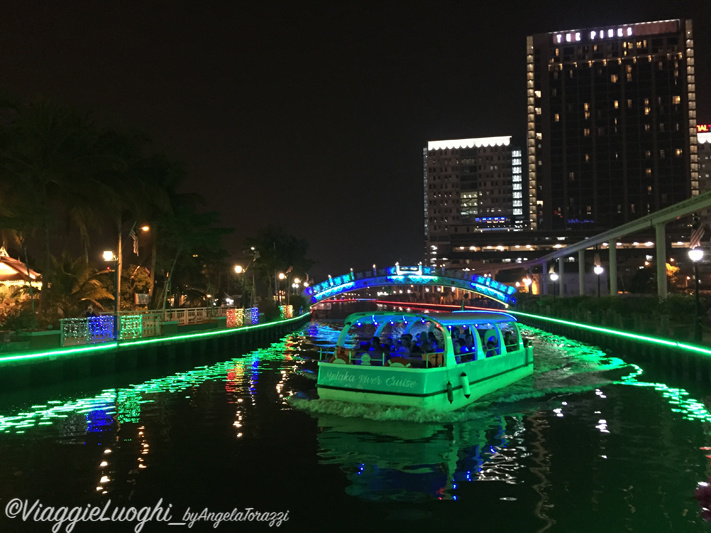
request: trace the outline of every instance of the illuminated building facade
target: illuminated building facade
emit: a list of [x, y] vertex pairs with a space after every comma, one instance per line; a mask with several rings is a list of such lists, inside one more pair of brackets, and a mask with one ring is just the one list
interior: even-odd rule
[[424, 208], [426, 256], [431, 265], [448, 265], [452, 238], [457, 235], [469, 240], [485, 231], [524, 229], [526, 222], [521, 150], [511, 147], [511, 136], [434, 141], [430, 141], [424, 152]]
[[527, 37], [527, 158], [530, 229], [557, 231], [599, 231], [612, 228], [699, 194], [693, 35], [691, 21], [680, 19], [539, 34]]
[[699, 164], [699, 185], [700, 193], [711, 191], [711, 125], [707, 124], [697, 125], [698, 156]]

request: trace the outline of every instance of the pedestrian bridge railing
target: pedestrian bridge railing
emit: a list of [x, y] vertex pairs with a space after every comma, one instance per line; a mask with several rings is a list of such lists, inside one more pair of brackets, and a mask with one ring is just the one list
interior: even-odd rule
[[[167, 323], [183, 326], [208, 322], [222, 317], [226, 318], [226, 328], [235, 328], [259, 324], [259, 308], [211, 307], [201, 308], [187, 308], [167, 309], [163, 311], [148, 311], [144, 312], [126, 311], [119, 313], [119, 340], [131, 340], [161, 336]], [[116, 340], [116, 320], [114, 314], [103, 314], [93, 317], [60, 319], [61, 346], [73, 346], [102, 343]], [[293, 306], [280, 306], [281, 318], [293, 318]]]

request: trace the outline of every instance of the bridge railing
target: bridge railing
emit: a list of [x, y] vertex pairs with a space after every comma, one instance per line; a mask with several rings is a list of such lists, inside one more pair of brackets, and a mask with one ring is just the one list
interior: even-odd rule
[[397, 265], [379, 269], [375, 267], [366, 271], [349, 273], [335, 277], [329, 276], [328, 280], [312, 285], [305, 289], [302, 295], [313, 304], [345, 292], [378, 286], [395, 285], [438, 285], [449, 286], [480, 294], [497, 301], [507, 304], [515, 303], [516, 288], [470, 271], [454, 270], [447, 270], [442, 267], [422, 266], [403, 266]]
[[[233, 328], [259, 324], [259, 308], [211, 307], [202, 308], [190, 308], [168, 309], [164, 311], [149, 311], [138, 313], [134, 311], [119, 312], [120, 328], [120, 340], [132, 340], [159, 336], [163, 334], [163, 323], [172, 322], [182, 326], [209, 321], [219, 317], [226, 317], [226, 327]], [[103, 313], [97, 317], [60, 319], [61, 346], [75, 346], [101, 343], [116, 340], [116, 322], [113, 314]], [[293, 306], [283, 306], [280, 310], [282, 318], [291, 318], [293, 314]]]

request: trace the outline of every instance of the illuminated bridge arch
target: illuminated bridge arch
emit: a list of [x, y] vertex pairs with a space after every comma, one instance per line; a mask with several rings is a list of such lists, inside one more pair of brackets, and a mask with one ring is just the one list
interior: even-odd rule
[[340, 294], [367, 288], [385, 286], [409, 285], [422, 286], [447, 286], [475, 293], [490, 298], [507, 306], [515, 303], [516, 288], [496, 281], [491, 278], [457, 270], [448, 271], [442, 268], [420, 266], [412, 267], [397, 266], [378, 270], [374, 268], [369, 271], [356, 273], [352, 272], [338, 277], [330, 277], [327, 281], [308, 287], [302, 294], [313, 304], [334, 297]]

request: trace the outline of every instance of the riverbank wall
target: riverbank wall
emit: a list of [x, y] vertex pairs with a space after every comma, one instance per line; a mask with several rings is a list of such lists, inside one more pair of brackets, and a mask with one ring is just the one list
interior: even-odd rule
[[711, 383], [711, 348], [681, 340], [642, 334], [605, 327], [516, 311], [506, 310], [517, 318], [520, 323], [551, 333], [597, 346], [607, 353], [620, 356], [626, 361], [643, 365], [651, 365], [664, 372], [705, 383]]
[[123, 373], [151, 367], [172, 367], [178, 364], [196, 364], [213, 357], [229, 358], [231, 354], [239, 355], [274, 342], [300, 327], [311, 319], [311, 315], [307, 313], [297, 317], [261, 324], [236, 328], [225, 328], [223, 323], [187, 325], [170, 329], [168, 334], [158, 337], [118, 342], [112, 341], [86, 346], [2, 353], [0, 357], [0, 391], [16, 390], [42, 384], [61, 382], [114, 373]]

